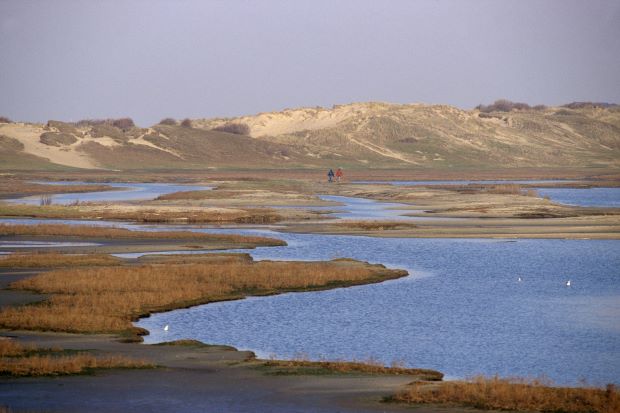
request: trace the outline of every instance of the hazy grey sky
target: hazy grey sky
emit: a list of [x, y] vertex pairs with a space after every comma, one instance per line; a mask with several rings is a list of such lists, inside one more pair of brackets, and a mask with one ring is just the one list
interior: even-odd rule
[[530, 103], [558, 104], [578, 100], [620, 102], [620, 0], [523, 0], [335, 1], [275, 1], [77, 1], [61, 0], [50, 1], [0, 0], [0, 114], [17, 120], [37, 121], [130, 116], [140, 125], [150, 125], [165, 117], [204, 117], [241, 115], [301, 106], [328, 106], [356, 101], [370, 101], [444, 103], [468, 108], [503, 97]]

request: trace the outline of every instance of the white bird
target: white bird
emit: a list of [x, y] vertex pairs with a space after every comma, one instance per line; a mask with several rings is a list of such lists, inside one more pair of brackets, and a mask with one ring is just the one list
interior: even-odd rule
[[566, 282], [566, 286], [569, 287], [571, 286], [571, 280], [569, 280]]
[[518, 277], [518, 282], [522, 282], [522, 278], [520, 277]]
[[165, 325], [164, 327], [164, 331], [168, 331], [169, 329], [169, 325]]

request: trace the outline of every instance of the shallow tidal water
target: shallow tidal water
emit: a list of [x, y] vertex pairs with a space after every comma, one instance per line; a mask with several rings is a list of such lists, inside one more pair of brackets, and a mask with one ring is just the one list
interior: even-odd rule
[[[536, 189], [540, 197], [548, 197], [554, 202], [569, 205], [599, 207], [620, 207], [620, 188], [613, 187], [591, 188], [547, 188], [541, 187]], [[389, 184], [397, 186], [421, 186], [446, 185], [492, 184], [529, 184], [533, 185], [540, 184], [569, 183], [574, 181], [552, 180], [497, 180], [475, 181], [456, 181], [356, 181], [353, 183], [364, 184]]]
[[[516, 241], [455, 239], [386, 239], [362, 237], [297, 234], [267, 234], [285, 239], [290, 246], [252, 250], [254, 259], [296, 259], [315, 260], [349, 257], [409, 270], [410, 277], [379, 284], [320, 292], [287, 294], [211, 304], [154, 315], [136, 323], [152, 333], [145, 337], [147, 344], [190, 337], [209, 343], [223, 343], [255, 351], [260, 357], [297, 357], [356, 360], [373, 358], [387, 364], [397, 361], [413, 366], [437, 369], [452, 377], [463, 377], [479, 373], [507, 376], [547, 376], [559, 383], [576, 384], [581, 378], [597, 385], [620, 380], [620, 242], [593, 240], [520, 240]], [[162, 331], [165, 324], [170, 324], [169, 332]], [[572, 286], [564, 285], [569, 278]]]
[[[188, 185], [164, 183], [106, 183], [119, 190], [114, 190], [94, 192], [51, 194], [52, 203], [64, 205], [76, 202], [112, 202], [125, 201], [148, 200], [156, 198], [159, 196], [181, 191], [206, 190], [212, 189], [212, 187], [196, 185]], [[7, 201], [22, 204], [37, 205], [40, 203], [40, 196], [31, 196]], [[38, 182], [43, 184], [68, 185], [98, 184], [90, 182]]]
[[[409, 277], [383, 283], [321, 292], [287, 294], [211, 304], [154, 315], [135, 323], [151, 332], [145, 339], [148, 344], [190, 337], [209, 343], [227, 344], [254, 351], [261, 357], [364, 360], [372, 358], [387, 364], [395, 361], [410, 366], [438, 369], [451, 377], [465, 377], [480, 373], [507, 376], [547, 376], [561, 384], [577, 384], [584, 378], [591, 384], [620, 383], [620, 240], [537, 240], [443, 239], [390, 239], [352, 236], [279, 233], [267, 230], [213, 229], [180, 225], [138, 225], [100, 221], [4, 219], [0, 222], [15, 223], [61, 222], [71, 224], [113, 225], [134, 229], [160, 231], [184, 229], [208, 232], [259, 234], [284, 239], [289, 246], [238, 250], [250, 253], [256, 259], [295, 260], [320, 260], [348, 257], [408, 270]], [[337, 198], [344, 204], [337, 216], [346, 219], [393, 219], [398, 217], [397, 205], [357, 199]], [[167, 323], [170, 331], [162, 331]]]

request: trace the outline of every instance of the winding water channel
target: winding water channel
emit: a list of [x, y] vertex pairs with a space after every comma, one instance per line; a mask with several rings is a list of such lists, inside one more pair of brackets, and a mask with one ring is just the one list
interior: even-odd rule
[[[408, 270], [411, 276], [390, 282], [321, 292], [287, 294], [211, 304], [154, 315], [135, 324], [150, 331], [147, 343], [189, 338], [252, 350], [263, 356], [286, 358], [302, 355], [314, 359], [375, 359], [385, 363], [398, 361], [410, 366], [438, 369], [451, 377], [463, 377], [479, 373], [509, 376], [532, 376], [545, 375], [561, 384], [576, 384], [583, 377], [593, 384], [620, 383], [620, 240], [542, 240], [438, 239], [392, 239], [354, 236], [281, 233], [263, 229], [253, 230], [202, 228], [197, 226], [143, 225], [122, 224], [129, 229], [168, 230], [183, 229], [204, 232], [261, 234], [286, 240], [288, 246], [263, 248], [249, 251], [256, 260], [319, 260], [348, 257]], [[339, 197], [342, 218], [395, 218], [394, 205], [372, 201]], [[38, 222], [34, 220], [1, 220], [5, 222]], [[83, 220], [62, 222], [84, 224]]]
[[[106, 183], [117, 190], [77, 193], [63, 193], [51, 195], [52, 203], [64, 205], [76, 202], [105, 202], [126, 201], [149, 200], [156, 198], [159, 196], [181, 191], [208, 190], [214, 188], [209, 186], [162, 183]], [[21, 198], [9, 200], [9, 202], [33, 205], [38, 205], [40, 202], [40, 196], [30, 196]], [[91, 182], [38, 182], [40, 183], [54, 185], [73, 185], [98, 184]]]

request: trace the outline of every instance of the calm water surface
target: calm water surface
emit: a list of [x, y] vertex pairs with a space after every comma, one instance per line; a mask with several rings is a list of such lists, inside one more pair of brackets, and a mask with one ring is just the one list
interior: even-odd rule
[[[149, 200], [157, 198], [158, 196], [181, 191], [204, 190], [212, 189], [214, 187], [195, 185], [188, 185], [164, 183], [107, 183], [111, 186], [120, 190], [78, 193], [52, 194], [52, 200], [53, 204], [69, 204], [77, 201], [82, 202], [110, 202], [144, 200]], [[25, 204], [38, 205], [40, 202], [40, 196], [32, 196], [23, 198], [8, 200], [10, 202]], [[66, 185], [99, 184], [91, 182], [72, 182], [68, 183], [60, 182], [39, 182], [45, 184]]]
[[570, 205], [586, 206], [609, 207], [620, 207], [620, 188], [536, 188], [541, 197], [547, 196], [555, 202]]
[[[548, 197], [555, 202], [568, 205], [604, 207], [620, 207], [620, 188], [610, 187], [608, 188], [535, 188], [541, 197]], [[399, 186], [446, 185], [492, 184], [548, 184], [577, 182], [575, 181], [553, 180], [497, 180], [475, 181], [468, 180], [462, 181], [456, 181], [355, 181], [352, 183], [365, 184], [389, 184]]]
[[[383, 239], [362, 237], [297, 234], [274, 234], [262, 231], [251, 231], [285, 239], [290, 246], [258, 249], [251, 252], [255, 259], [294, 259], [317, 260], [350, 257], [407, 269], [412, 275], [404, 279], [373, 285], [321, 292], [288, 294], [219, 303], [154, 315], [136, 324], [151, 331], [145, 342], [151, 343], [190, 337], [210, 343], [222, 343], [256, 351], [260, 356], [293, 357], [302, 354], [313, 359], [366, 359], [371, 357], [386, 362], [403, 361], [408, 365], [438, 369], [455, 378], [477, 373], [528, 376], [545, 374], [561, 383], [574, 384], [583, 377], [597, 384], [620, 381], [620, 242], [588, 240], [521, 240], [515, 241], [440, 239]], [[171, 326], [167, 333], [162, 329], [167, 323]], [[570, 278], [572, 287], [564, 285]]]
[[[180, 228], [209, 232], [261, 234], [285, 239], [289, 246], [256, 249], [251, 252], [255, 259], [300, 260], [320, 260], [349, 257], [409, 270], [411, 275], [402, 279], [379, 284], [320, 292], [287, 294], [212, 304], [160, 314], [141, 320], [136, 324], [151, 331], [145, 340], [150, 343], [185, 338], [193, 338], [212, 343], [221, 343], [256, 351], [260, 356], [293, 357], [302, 354], [313, 359], [366, 359], [371, 357], [387, 363], [401, 361], [408, 365], [438, 369], [455, 378], [477, 373], [528, 376], [545, 374], [560, 383], [574, 384], [583, 377], [595, 384], [620, 381], [620, 241], [586, 240], [387, 239], [363, 237], [276, 233], [266, 230], [218, 230], [187, 226], [134, 225], [125, 223], [87, 222], [96, 225], [117, 225], [132, 229], [171, 230]], [[393, 205], [344, 198], [343, 218], [393, 218]], [[37, 223], [43, 220], [1, 220], [16, 223]], [[61, 221], [56, 221], [81, 225], [84, 221]], [[165, 324], [171, 325], [168, 332], [162, 331]], [[571, 288], [564, 285], [570, 278]]]

